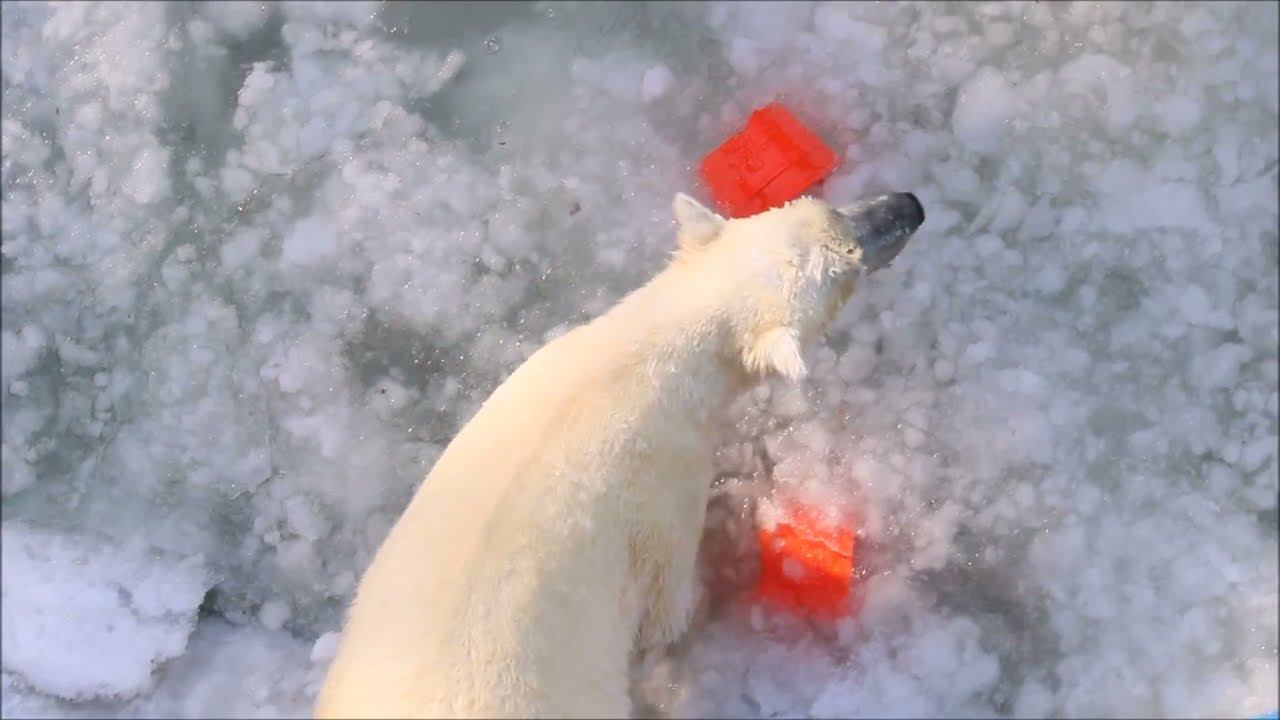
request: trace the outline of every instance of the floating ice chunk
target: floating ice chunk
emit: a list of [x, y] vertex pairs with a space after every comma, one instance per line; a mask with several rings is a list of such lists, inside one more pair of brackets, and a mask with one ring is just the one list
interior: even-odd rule
[[735, 71], [741, 76], [750, 76], [759, 72], [764, 61], [764, 53], [754, 41], [741, 37], [734, 37], [729, 41], [728, 60]]
[[255, 62], [245, 77], [237, 94], [238, 106], [234, 118], [234, 124], [237, 129], [244, 130], [249, 120], [248, 110], [254, 107], [270, 92], [277, 82], [277, 75], [271, 71], [269, 62]]
[[272, 630], [280, 630], [291, 616], [291, 611], [288, 604], [284, 601], [280, 599], [273, 599], [263, 603], [259, 612], [259, 618], [265, 628]]
[[291, 529], [300, 536], [309, 540], [317, 540], [324, 536], [328, 529], [328, 524], [318, 511], [313, 501], [303, 496], [299, 495], [290, 498], [284, 502], [285, 515]]
[[874, 371], [877, 362], [875, 348], [864, 343], [853, 342], [848, 347], [838, 363], [838, 372], [841, 378], [850, 383], [857, 383], [869, 378]]
[[[981, 182], [976, 172], [970, 167], [961, 163], [952, 161], [938, 164], [931, 169], [931, 173], [941, 186], [944, 193], [950, 201], [969, 202], [978, 202], [982, 199], [981, 190]], [[932, 211], [929, 220], [934, 219]], [[930, 206], [931, 212], [934, 207]]]
[[1160, 110], [1159, 115], [1163, 122], [1165, 130], [1172, 136], [1178, 138], [1185, 137], [1199, 121], [1203, 111], [1201, 103], [1186, 95], [1174, 95], [1165, 99]]
[[265, 25], [273, 10], [273, 3], [257, 0], [227, 0], [223, 2], [213, 2], [203, 3], [197, 7], [201, 15], [219, 30], [238, 39], [244, 39]]
[[814, 29], [823, 38], [836, 42], [855, 55], [875, 57], [880, 55], [887, 40], [887, 34], [885, 28], [866, 22], [853, 19], [852, 7], [836, 3], [821, 3], [814, 12]]
[[1114, 161], [1098, 175], [1096, 186], [1098, 194], [1102, 196], [1113, 195], [1127, 196], [1138, 193], [1146, 182], [1145, 174], [1139, 164], [1129, 158], [1121, 158]]
[[337, 250], [337, 240], [331, 222], [323, 217], [314, 215], [298, 221], [282, 244], [282, 259], [286, 262], [297, 266], [313, 267], [326, 261]]
[[828, 679], [829, 671], [824, 672], [824, 661], [806, 644], [790, 647], [780, 644], [765, 646], [762, 652], [753, 659], [745, 678], [745, 689], [759, 707], [762, 717], [797, 716], [806, 715], [807, 698], [812, 697]]
[[377, 19], [380, 9], [380, 4], [374, 0], [352, 0], [348, 2], [336, 3], [319, 3], [290, 1], [283, 5], [290, 20], [318, 20], [342, 24], [348, 24], [357, 28], [369, 25]]
[[1238, 467], [1246, 473], [1252, 473], [1261, 468], [1267, 461], [1276, 457], [1277, 451], [1277, 437], [1273, 435], [1263, 435], [1254, 439], [1242, 448]]
[[1246, 345], [1235, 343], [1225, 343], [1207, 353], [1193, 358], [1191, 370], [1193, 379], [1201, 388], [1209, 390], [1231, 387], [1235, 385], [1241, 366], [1250, 360], [1252, 353]]
[[131, 171], [124, 179], [120, 188], [142, 206], [163, 199], [169, 192], [169, 180], [168, 175], [169, 151], [157, 149], [148, 149], [139, 152]]
[[1258, 178], [1250, 181], [1238, 182], [1233, 185], [1218, 189], [1217, 194], [1218, 209], [1221, 215], [1244, 218], [1260, 218], [1275, 214], [1275, 175], [1268, 178]]
[[655, 65], [645, 71], [641, 85], [641, 101], [648, 103], [661, 97], [668, 92], [674, 83], [674, 77], [669, 69], [664, 65]]
[[812, 22], [814, 15], [810, 2], [763, 2], [736, 4], [732, 5], [733, 22], [732, 26], [735, 31], [766, 48], [780, 47], [809, 28]]
[[1194, 284], [1189, 284], [1176, 294], [1176, 306], [1182, 317], [1190, 324], [1199, 326], [1222, 327], [1229, 327], [1231, 320], [1224, 313], [1215, 309], [1213, 300], [1203, 288]]
[[1147, 188], [1137, 197], [1132, 199], [1137, 205], [1132, 217], [1138, 227], [1181, 227], [1195, 229], [1204, 229], [1212, 227], [1204, 200], [1204, 195], [1194, 184], [1187, 182], [1168, 182], [1155, 184]]
[[1064, 93], [1090, 96], [1095, 100], [1106, 99], [1109, 90], [1116, 82], [1128, 78], [1132, 72], [1129, 68], [1109, 55], [1098, 53], [1085, 53], [1062, 65], [1057, 74], [1058, 86]]
[[1024, 682], [1018, 691], [1014, 701], [1014, 714], [1018, 717], [1047, 717], [1052, 714], [1053, 702], [1053, 694], [1044, 684], [1034, 679], [1029, 679]]
[[1101, 207], [1101, 219], [1107, 229], [1113, 232], [1125, 232], [1137, 229], [1166, 228], [1177, 227], [1208, 231], [1213, 227], [1205, 201], [1204, 193], [1192, 182], [1163, 180], [1158, 172], [1147, 172], [1134, 161], [1127, 159], [1113, 161], [1099, 176], [1096, 191]]
[[990, 154], [1001, 148], [1010, 124], [1019, 112], [1018, 97], [999, 71], [990, 67], [983, 67], [974, 74], [958, 92], [956, 105], [952, 115], [952, 126], [959, 140], [975, 152], [981, 154]]
[[340, 638], [340, 633], [337, 631], [330, 631], [319, 636], [314, 643], [311, 649], [309, 657], [312, 663], [320, 665], [325, 665], [335, 657], [337, 651]]
[[646, 72], [642, 66], [623, 56], [615, 56], [602, 60], [576, 58], [571, 67], [571, 73], [574, 78], [602, 89], [617, 100], [633, 102], [642, 97]]
[[996, 211], [988, 227], [992, 232], [1003, 234], [1019, 225], [1025, 216], [1028, 208], [1026, 201], [1019, 192], [1014, 189], [1010, 188], [1001, 192]]
[[435, 86], [433, 89], [438, 89], [457, 76], [465, 64], [466, 60], [466, 55], [462, 51], [454, 49], [450, 51], [444, 58], [434, 76]]
[[8, 330], [0, 331], [0, 354], [3, 358], [3, 364], [0, 368], [0, 386], [9, 387], [14, 380], [28, 371], [45, 347], [45, 336], [38, 326], [33, 324], [25, 327], [19, 333]]
[[1018, 236], [1025, 240], [1035, 240], [1051, 236], [1057, 223], [1048, 197], [1041, 197], [1027, 213], [1021, 225], [1018, 229]]
[[783, 417], [800, 417], [809, 409], [809, 402], [801, 385], [795, 384], [792, 386], [773, 394], [771, 406], [773, 411]]
[[99, 697], [128, 698], [149, 689], [156, 665], [182, 653], [195, 622], [196, 611], [211, 582], [200, 558], [156, 554], [136, 545], [124, 547], [94, 539], [51, 533], [15, 521], [3, 526], [3, 604], [4, 666], [41, 692], [70, 700]]
[[219, 248], [219, 256], [224, 266], [230, 269], [246, 266], [252, 261], [260, 257], [262, 242], [262, 233], [249, 229], [235, 234]]
[[0, 496], [7, 497], [20, 492], [33, 485], [36, 479], [34, 469], [28, 461], [8, 444], [4, 443], [0, 447]]
[[954, 379], [956, 370], [954, 363], [946, 358], [939, 358], [934, 362], [933, 370], [935, 379], [940, 383], [947, 383]]
[[216, 617], [201, 620], [192, 635], [187, 652], [168, 665], [153, 695], [132, 702], [119, 714], [137, 717], [195, 717], [220, 716], [250, 718], [297, 717], [309, 714], [316, 689], [312, 685], [315, 679], [307, 666], [307, 644], [286, 632], [267, 630], [256, 624], [236, 626]]

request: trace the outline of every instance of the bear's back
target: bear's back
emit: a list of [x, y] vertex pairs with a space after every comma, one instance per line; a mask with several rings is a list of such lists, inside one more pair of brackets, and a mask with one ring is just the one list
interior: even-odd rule
[[[570, 698], [595, 712], [604, 702], [626, 711], [626, 664], [631, 640], [617, 626], [638, 624], [639, 605], [634, 588], [626, 587], [629, 541], [625, 528], [627, 494], [611, 482], [635, 474], [638, 448], [649, 444], [634, 434], [652, 433], [653, 386], [644, 379], [644, 365], [593, 323], [574, 330], [542, 348], [500, 386], [448, 446], [385, 541], [361, 583], [331, 676], [316, 713], [342, 715], [345, 708], [382, 715], [575, 715], [574, 707], [547, 707], [548, 698]], [[369, 667], [368, 658], [394, 658]]]

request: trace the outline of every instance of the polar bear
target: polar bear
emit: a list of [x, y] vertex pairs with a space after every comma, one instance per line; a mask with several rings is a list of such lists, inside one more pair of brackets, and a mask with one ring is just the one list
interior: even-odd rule
[[502, 383], [449, 444], [376, 554], [360, 583], [315, 709], [316, 717], [626, 717], [630, 712], [628, 667], [632, 654], [673, 641], [685, 630], [695, 598], [695, 559], [712, 477], [712, 428], [720, 410], [754, 379], [772, 373], [796, 380], [807, 372], [801, 349], [821, 332], [849, 296], [860, 273], [888, 265], [925, 218], [914, 195], [895, 192], [839, 209], [808, 196], [752, 217], [726, 220], [682, 193], [674, 199], [678, 247], [666, 268], [603, 315], [544, 345]]

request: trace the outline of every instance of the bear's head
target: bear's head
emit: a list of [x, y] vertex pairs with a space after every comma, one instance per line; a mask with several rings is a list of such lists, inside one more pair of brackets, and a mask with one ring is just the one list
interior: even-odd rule
[[852, 293], [859, 275], [888, 266], [924, 221], [924, 211], [918, 199], [910, 193], [893, 193], [870, 198], [838, 209], [818, 199], [806, 197], [750, 217], [727, 220], [681, 192], [674, 200], [674, 211], [679, 229], [676, 262], [700, 266], [701, 272], [710, 273], [732, 298], [731, 329], [733, 342], [748, 372], [763, 374], [774, 372], [795, 380], [808, 372], [800, 350], [822, 333]]

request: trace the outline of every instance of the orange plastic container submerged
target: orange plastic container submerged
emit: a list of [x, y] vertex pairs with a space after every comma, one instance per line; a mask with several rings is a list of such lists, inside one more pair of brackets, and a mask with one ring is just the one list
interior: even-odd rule
[[760, 574], [756, 589], [756, 597], [760, 602], [804, 616], [834, 619], [851, 613], [851, 585], [855, 564], [856, 538], [852, 527], [826, 521], [810, 510], [792, 505], [774, 528], [759, 527], [758, 534], [760, 549]]
[[835, 153], [779, 103], [772, 103], [753, 112], [743, 130], [732, 136], [703, 159], [699, 170], [721, 210], [733, 217], [745, 217], [779, 206], [798, 197], [829, 174], [838, 164]]

